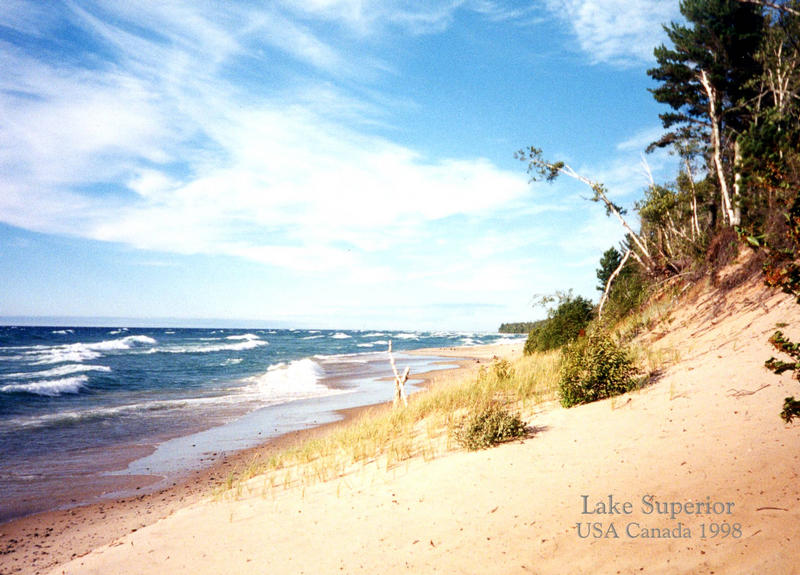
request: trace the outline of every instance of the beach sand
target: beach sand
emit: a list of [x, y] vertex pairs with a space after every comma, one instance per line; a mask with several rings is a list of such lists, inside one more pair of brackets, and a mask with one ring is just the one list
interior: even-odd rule
[[[189, 496], [174, 512], [52, 570], [53, 574], [104, 573], [503, 573], [576, 574], [587, 573], [754, 573], [797, 574], [800, 524], [800, 424], [785, 425], [778, 416], [785, 396], [800, 393], [800, 385], [787, 374], [775, 376], [762, 365], [774, 353], [766, 340], [780, 323], [791, 337], [800, 337], [800, 308], [789, 296], [767, 292], [755, 280], [729, 294], [701, 291], [644, 339], [667, 356], [680, 356], [647, 387], [624, 396], [566, 410], [550, 402], [524, 414], [535, 433], [525, 439], [480, 452], [457, 451], [430, 461], [415, 458], [388, 470], [375, 465], [327, 482], [289, 489], [260, 489], [258, 477], [249, 481], [250, 488], [237, 496], [203, 500]], [[648, 512], [647, 502], [665, 504], [674, 516]], [[99, 519], [94, 530], [107, 524]]]

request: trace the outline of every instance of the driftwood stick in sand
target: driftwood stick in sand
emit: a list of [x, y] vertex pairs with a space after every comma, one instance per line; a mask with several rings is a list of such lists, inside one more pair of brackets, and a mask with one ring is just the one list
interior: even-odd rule
[[737, 390], [732, 388], [728, 390], [728, 395], [736, 398], [740, 398], [740, 397], [752, 395], [770, 386], [770, 384], [765, 384], [757, 389], [751, 391], [747, 390]]
[[402, 400], [404, 407], [408, 405], [405, 389], [405, 385], [410, 373], [410, 368], [406, 367], [402, 377], [399, 375], [394, 358], [392, 354], [392, 343], [390, 339], [389, 344], [388, 351], [390, 362], [395, 378], [395, 390], [393, 402], [393, 406], [396, 407]]

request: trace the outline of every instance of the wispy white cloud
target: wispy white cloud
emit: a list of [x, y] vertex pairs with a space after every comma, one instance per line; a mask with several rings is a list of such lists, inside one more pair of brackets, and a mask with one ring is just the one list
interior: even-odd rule
[[604, 63], [625, 66], [646, 63], [653, 60], [653, 49], [666, 39], [662, 25], [679, 17], [678, 2], [670, 0], [638, 0], [634, 2], [627, 0], [545, 0], [545, 5], [551, 13], [563, 21], [571, 30], [580, 48], [590, 59], [594, 63]]
[[[0, 183], [0, 215], [7, 223], [40, 231], [71, 234], [153, 250], [191, 254], [225, 254], [298, 271], [363, 267], [362, 276], [373, 272], [363, 261], [368, 253], [394, 248], [420, 235], [429, 223], [460, 214], [484, 214], [528, 192], [524, 176], [504, 171], [483, 158], [427, 158], [412, 149], [357, 129], [383, 120], [378, 106], [351, 96], [331, 82], [296, 82], [260, 95], [230, 82], [230, 69], [255, 60], [259, 66], [249, 73], [269, 73], [271, 57], [262, 53], [262, 40], [291, 57], [332, 74], [345, 73], [349, 59], [313, 32], [313, 26], [295, 22], [275, 11], [187, 4], [164, 4], [142, 12], [121, 1], [97, 5], [68, 3], [71, 22], [93, 37], [101, 48], [92, 57], [93, 65], [51, 64], [8, 44], [0, 81], [0, 107], [8, 121], [0, 135], [0, 165], [7, 177]], [[457, 8], [455, 2], [416, 10], [406, 6], [386, 14], [373, 5], [320, 1], [303, 7], [309, 15], [349, 19], [406, 18], [411, 13], [431, 22]], [[320, 106], [319, 93], [328, 104]]]

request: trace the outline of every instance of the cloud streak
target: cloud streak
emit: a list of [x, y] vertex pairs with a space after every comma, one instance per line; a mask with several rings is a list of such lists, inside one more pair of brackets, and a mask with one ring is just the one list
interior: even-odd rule
[[678, 3], [659, 0], [638, 0], [634, 2], [627, 0], [545, 0], [545, 7], [568, 26], [578, 43], [579, 48], [596, 64], [604, 63], [622, 66], [632, 66], [653, 61], [653, 50], [657, 45], [667, 40], [661, 25], [679, 18]]
[[[484, 158], [426, 158], [414, 150], [344, 125], [337, 115], [369, 125], [374, 105], [350, 96], [330, 82], [300, 82], [319, 87], [338, 104], [328, 118], [300, 94], [265, 83], [263, 93], [245, 90], [230, 78], [231, 73], [271, 74], [272, 62], [287, 57], [334, 76], [351, 74], [349, 60], [365, 66], [366, 59], [348, 57], [313, 32], [313, 23], [295, 22], [273, 10], [257, 11], [236, 5], [222, 12], [217, 5], [161, 4], [144, 13], [120, 1], [101, 4], [67, 4], [70, 25], [91, 37], [82, 57], [93, 65], [47, 63], [43, 55], [6, 45], [0, 105], [8, 121], [0, 135], [0, 165], [7, 176], [1, 184], [0, 213], [6, 223], [43, 232], [65, 233], [152, 250], [189, 254], [231, 255], [282, 268], [309, 271], [364, 265], [360, 254], [396, 248], [431, 222], [459, 214], [482, 214], [528, 192], [523, 176], [503, 171]], [[369, 3], [320, 2], [303, 5], [308, 16], [334, 18], [362, 31], [379, 20], [422, 30], [445, 18], [457, 6], [447, 2], [423, 11], [404, 6], [390, 14]], [[30, 31], [29, 20], [15, 18], [20, 32]]]

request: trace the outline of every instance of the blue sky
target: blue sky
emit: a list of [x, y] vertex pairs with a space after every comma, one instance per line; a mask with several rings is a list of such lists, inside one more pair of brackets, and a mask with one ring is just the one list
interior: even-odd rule
[[[186, 323], [212, 317], [230, 324], [267, 323], [313, 327], [494, 330], [501, 322], [529, 320], [543, 315], [531, 307], [532, 296], [564, 288], [597, 299], [595, 270], [602, 252], [622, 239], [622, 231], [574, 180], [532, 184], [513, 152], [531, 144], [607, 185], [614, 200], [631, 208], [647, 182], [641, 162], [641, 151], [660, 134], [659, 107], [648, 92], [653, 46], [665, 40], [660, 24], [679, 18], [677, 1], [645, 0], [436, 1], [306, 0], [302, 2], [155, 2], [135, 5], [126, 1], [50, 2], [2, 0], [0, 26], [0, 316], [133, 318], [160, 323]], [[675, 171], [675, 159], [658, 153], [647, 158], [657, 180]]]

